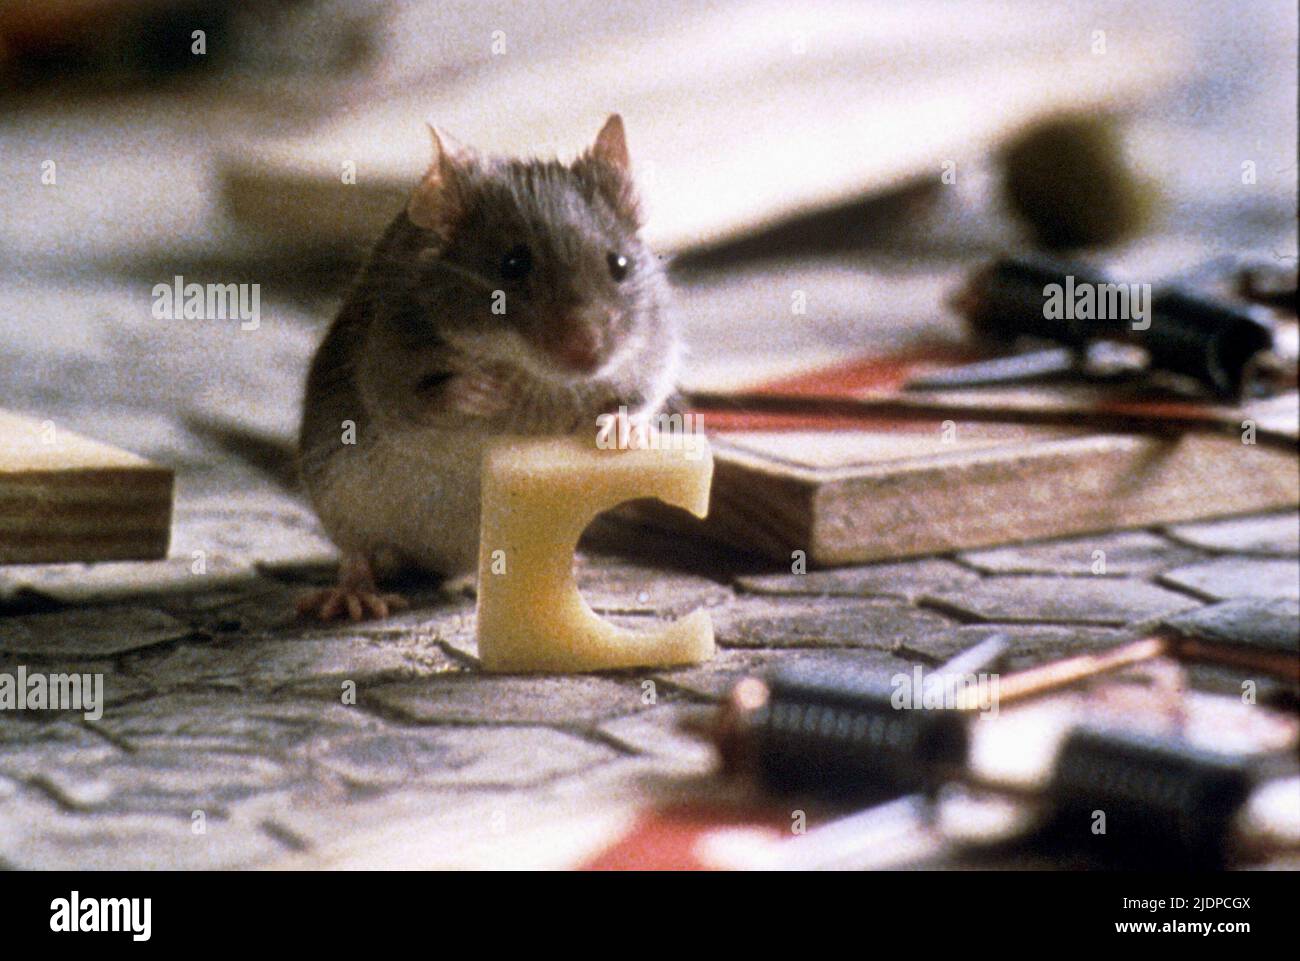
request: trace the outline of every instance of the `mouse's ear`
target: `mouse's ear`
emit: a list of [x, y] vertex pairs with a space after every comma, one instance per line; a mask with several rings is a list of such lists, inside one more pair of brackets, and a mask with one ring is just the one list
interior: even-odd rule
[[611, 114], [599, 132], [593, 145], [574, 162], [573, 170], [593, 187], [617, 212], [634, 226], [639, 223], [638, 204], [632, 182], [630, 163], [622, 118], [619, 114]]
[[454, 219], [460, 207], [460, 189], [461, 175], [472, 159], [471, 151], [431, 124], [427, 124], [432, 143], [432, 158], [428, 169], [412, 194], [408, 203], [407, 213], [413, 223], [426, 229], [436, 230], [447, 227]]
[[610, 166], [624, 174], [629, 173], [630, 164], [623, 122], [619, 114], [615, 113], [610, 115], [601, 129], [590, 152], [592, 157]]

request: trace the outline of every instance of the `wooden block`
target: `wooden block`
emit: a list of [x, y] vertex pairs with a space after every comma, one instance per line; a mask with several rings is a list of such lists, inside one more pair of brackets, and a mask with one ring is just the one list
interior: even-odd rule
[[50, 563], [163, 558], [168, 550], [174, 477], [171, 470], [119, 449], [85, 438], [48, 421], [44, 422], [0, 411], [0, 563]]
[[[1032, 385], [922, 393], [899, 390], [912, 376], [971, 359], [971, 348], [938, 346], [863, 357], [713, 395], [696, 393], [715, 448], [714, 506], [704, 529], [720, 540], [791, 565], [793, 551], [803, 551], [813, 567], [865, 562], [1295, 506], [1300, 503], [1297, 441], [1300, 437], [1300, 402], [1295, 391], [1235, 407], [1186, 400], [1155, 386]], [[1141, 422], [1146, 433], [1123, 433], [1096, 423], [1121, 414]], [[1256, 424], [1256, 444], [1242, 443], [1245, 420]], [[1050, 418], [1051, 423], [1017, 423], [1017, 418]], [[1192, 429], [1164, 428], [1169, 417]]]
[[881, 431], [834, 432], [818, 431], [727, 433], [716, 435], [713, 507], [704, 529], [721, 540], [790, 565], [793, 550], [805, 551], [809, 565], [826, 566], [947, 552], [1039, 538], [1056, 537], [1292, 506], [1300, 503], [1300, 480], [1295, 453], [1214, 435], [1190, 434], [1175, 440], [1138, 436], [1013, 428], [1011, 436], [993, 436], [980, 430], [988, 425], [958, 423], [955, 442], [944, 442], [937, 424], [926, 435]]

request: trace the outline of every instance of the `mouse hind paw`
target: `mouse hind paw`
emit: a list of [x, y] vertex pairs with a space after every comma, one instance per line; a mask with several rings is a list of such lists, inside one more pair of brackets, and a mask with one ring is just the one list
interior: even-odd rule
[[410, 603], [400, 594], [363, 590], [351, 587], [337, 586], [318, 591], [299, 599], [296, 605], [298, 614], [325, 622], [347, 619], [356, 622], [372, 619], [382, 619], [408, 608]]
[[340, 569], [339, 583], [335, 586], [317, 591], [298, 600], [296, 607], [299, 614], [326, 622], [345, 618], [355, 622], [371, 619], [383, 619], [396, 612], [407, 609], [410, 605], [402, 595], [393, 593], [382, 593], [377, 589], [370, 560], [362, 555], [346, 555]]

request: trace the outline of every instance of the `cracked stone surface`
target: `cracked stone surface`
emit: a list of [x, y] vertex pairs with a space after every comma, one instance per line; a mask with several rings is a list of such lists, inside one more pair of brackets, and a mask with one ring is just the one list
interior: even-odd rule
[[1300, 561], [1279, 559], [1262, 559], [1246, 557], [1224, 557], [1166, 572], [1161, 578], [1161, 582], [1187, 590], [1211, 599], [1224, 600], [1235, 598], [1261, 598], [1300, 599]]
[[429, 680], [386, 685], [367, 692], [366, 700], [377, 708], [416, 723], [501, 723], [532, 724], [566, 720], [587, 721], [634, 712], [645, 706], [639, 685], [600, 677], [497, 677], [462, 674], [452, 674]]
[[64, 811], [39, 798], [21, 796], [0, 807], [0, 863], [15, 869], [74, 870], [219, 870], [258, 864], [283, 855], [284, 846], [258, 827], [238, 824], [216, 818], [205, 818], [202, 833], [197, 833], [191, 816], [167, 816], [159, 812], [130, 815], [102, 815]]
[[747, 676], [760, 675], [780, 665], [795, 664], [826, 664], [830, 669], [841, 670], [848, 667], [886, 679], [899, 671], [908, 669], [912, 662], [888, 652], [868, 649], [847, 651], [795, 650], [780, 652], [750, 649], [720, 650], [713, 660], [701, 665], [655, 671], [656, 678], [695, 697], [715, 701], [723, 697], [736, 682]]
[[21, 615], [4, 618], [0, 641], [0, 654], [21, 655], [44, 659], [109, 657], [176, 640], [193, 633], [189, 626], [160, 611], [146, 608], [113, 609], [109, 615], [99, 609], [72, 609], [52, 613]]
[[329, 701], [241, 696], [239, 692], [217, 687], [166, 694], [107, 712], [94, 728], [125, 749], [136, 753], [154, 750], [209, 750], [254, 754], [279, 755], [316, 738], [326, 738], [360, 729], [379, 728], [383, 722], [359, 707], [342, 703], [340, 697]]
[[1181, 542], [1203, 549], [1233, 553], [1251, 553], [1293, 556], [1300, 553], [1300, 514], [1294, 511], [1230, 518], [1219, 520], [1172, 526], [1167, 529], [1170, 536]]
[[[149, 813], [159, 811], [187, 816], [200, 809], [208, 816], [227, 816], [235, 803], [268, 790], [284, 787], [294, 781], [296, 773], [277, 760], [255, 755], [173, 750], [137, 754], [119, 752], [94, 764], [68, 765], [54, 773], [41, 773], [40, 779], [49, 783], [65, 806], [125, 813]], [[65, 800], [71, 795], [75, 803]]]
[[357, 785], [398, 787], [413, 784], [446, 785], [476, 787], [523, 787], [539, 783], [559, 775], [586, 770], [618, 756], [609, 746], [595, 744], [563, 732], [539, 727], [516, 728], [441, 726], [414, 730], [393, 729], [350, 735], [334, 739], [309, 754], [314, 762]]
[[801, 597], [783, 598], [750, 597], [739, 599], [732, 605], [715, 613], [714, 620], [717, 643], [727, 647], [793, 648], [822, 647], [865, 647], [887, 649], [901, 642], [913, 641], [948, 625], [949, 621], [941, 615], [899, 603], [831, 597], [816, 599]]
[[30, 596], [68, 605], [112, 602], [144, 596], [209, 592], [224, 589], [235, 591], [253, 581], [257, 574], [250, 563], [217, 555], [203, 556], [202, 561], [177, 557], [155, 562], [122, 562], [90, 565], [76, 564], [16, 566], [0, 569], [0, 604]]
[[714, 717], [714, 711], [706, 705], [661, 703], [643, 711], [601, 723], [598, 730], [631, 753], [646, 756], [671, 765], [677, 770], [707, 773], [713, 768], [714, 751], [704, 738], [690, 732], [706, 729]]
[[735, 581], [737, 589], [754, 594], [835, 596], [893, 598], [911, 601], [926, 594], [957, 590], [978, 583], [978, 575], [950, 561], [937, 559], [926, 559], [912, 562], [875, 564], [828, 570], [817, 570], [799, 574], [740, 575]]
[[281, 689], [318, 692], [325, 696], [338, 697], [346, 681], [365, 688], [387, 681], [413, 680], [460, 669], [460, 665], [436, 645], [414, 639], [388, 643], [365, 637], [347, 636], [332, 639], [294, 638], [282, 640], [259, 639], [233, 642], [226, 639], [200, 644], [181, 644], [161, 654], [143, 654], [126, 662], [131, 675], [146, 680], [159, 690], [199, 686], [212, 686], [246, 690], [276, 691]]
[[1196, 606], [1198, 601], [1142, 580], [1098, 576], [1057, 578], [1040, 576], [999, 576], [988, 578], [966, 591], [936, 595], [931, 599], [944, 609], [977, 621], [1017, 623], [1071, 623], [1104, 626], [1121, 626], [1167, 615]]
[[1184, 560], [1197, 558], [1197, 551], [1173, 549], [1166, 539], [1147, 531], [1124, 531], [1076, 538], [960, 553], [961, 560], [985, 573], [995, 574], [1112, 575], [1143, 574], [1167, 568]]
[[575, 563], [575, 574], [579, 590], [592, 608], [601, 614], [646, 614], [675, 617], [700, 607], [714, 607], [725, 604], [730, 598], [730, 592], [725, 586], [704, 578], [680, 573], [657, 571], [653, 567], [581, 555]]
[[1300, 652], [1300, 602], [1283, 599], [1239, 599], [1192, 610], [1168, 619], [1165, 623], [1179, 634], [1211, 641], [1240, 644], [1267, 650]]
[[193, 513], [178, 511], [171, 549], [173, 554], [190, 558], [197, 551], [227, 555], [255, 562], [264, 569], [327, 567], [337, 560], [337, 550], [322, 533], [315, 519], [302, 504], [288, 506], [260, 506], [212, 508]]
[[1133, 638], [1134, 634], [1120, 629], [1082, 625], [1006, 624], [968, 624], [954, 627], [926, 639], [923, 645], [904, 648], [898, 652], [903, 658], [922, 658], [936, 666], [996, 635], [1005, 638], [1010, 644], [999, 665], [1003, 671], [1023, 670], [1059, 658], [1104, 650]]

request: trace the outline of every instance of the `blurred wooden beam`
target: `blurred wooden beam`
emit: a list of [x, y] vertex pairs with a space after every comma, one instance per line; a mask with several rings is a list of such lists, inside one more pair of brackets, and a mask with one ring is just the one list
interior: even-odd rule
[[491, 153], [574, 155], [587, 146], [610, 111], [624, 114], [636, 177], [649, 214], [645, 238], [660, 251], [673, 253], [729, 242], [801, 215], [884, 193], [925, 178], [938, 183], [947, 168], [962, 174], [1023, 130], [1047, 117], [1124, 111], [1184, 75], [1189, 59], [1185, 45], [1137, 12], [1109, 21], [1101, 41], [1089, 16], [1058, 7], [1048, 18], [1033, 18], [1020, 3], [985, 3], [965, 16], [926, 16], [912, 4], [858, 1], [822, 5], [814, 19], [788, 4], [724, 9], [651, 21], [646, 30], [583, 46], [581, 56], [535, 58], [516, 51], [484, 68], [388, 99], [341, 103], [337, 113], [308, 134], [238, 142], [216, 159], [226, 206], [243, 225], [284, 245], [366, 245], [394, 215], [429, 161], [426, 117], [464, 142]]

